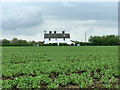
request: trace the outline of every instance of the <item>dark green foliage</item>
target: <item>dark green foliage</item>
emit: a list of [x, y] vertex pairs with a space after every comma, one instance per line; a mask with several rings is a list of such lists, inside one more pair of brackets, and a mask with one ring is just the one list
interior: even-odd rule
[[59, 46], [68, 46], [68, 44], [66, 43], [59, 43]]
[[119, 40], [118, 36], [114, 35], [108, 35], [104, 36], [90, 36], [89, 40], [92, 45], [118, 45]]
[[90, 36], [89, 41], [90, 42], [86, 42], [72, 41], [73, 42], [74, 42], [77, 47], [77, 44], [80, 44], [82, 46], [117, 46], [120, 41], [118, 37], [119, 36], [113, 35], [108, 35], [104, 36]]

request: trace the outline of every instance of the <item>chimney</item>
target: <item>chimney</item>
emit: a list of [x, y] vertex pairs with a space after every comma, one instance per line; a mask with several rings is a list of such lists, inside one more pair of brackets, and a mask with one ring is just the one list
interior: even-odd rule
[[54, 31], [54, 34], [56, 34], [56, 31]]
[[65, 40], [65, 31], [62, 31], [63, 37], [64, 42]]
[[62, 34], [65, 34], [65, 31], [62, 31]]
[[49, 31], [49, 34], [52, 34], [52, 31]]
[[[51, 39], [51, 35], [49, 35], [49, 42]], [[52, 34], [52, 31], [49, 31], [49, 34]]]
[[57, 41], [56, 32], [57, 31], [54, 31], [55, 37], [56, 42]]
[[52, 38], [49, 38], [49, 42], [51, 39]]

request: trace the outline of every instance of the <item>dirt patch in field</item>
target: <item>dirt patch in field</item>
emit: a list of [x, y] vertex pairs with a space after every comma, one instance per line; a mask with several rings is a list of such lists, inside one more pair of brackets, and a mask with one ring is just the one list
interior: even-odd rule
[[72, 73], [78, 73], [80, 75], [83, 73], [87, 72], [85, 71], [76, 71]]
[[102, 83], [101, 84], [100, 79], [94, 79], [93, 82], [93, 84], [91, 88], [103, 88]]
[[20, 62], [4, 62], [6, 63], [2, 62], [2, 64], [21, 64], [21, 63], [25, 64], [27, 62], [23, 61], [18, 61]]
[[90, 76], [93, 77], [95, 75], [94, 71], [92, 71]]
[[56, 74], [56, 72], [50, 72], [52, 73], [48, 76], [52, 79], [53, 79], [53, 82], [55, 78], [58, 78], [59, 74]]
[[17, 77], [24, 76], [26, 74], [22, 74], [18, 75], [19, 74], [9, 77], [2, 76], [2, 80], [13, 80]]
[[60, 89], [79, 89], [80, 88], [79, 85], [71, 84], [66, 85], [68, 86], [63, 86], [61, 85], [57, 88]]

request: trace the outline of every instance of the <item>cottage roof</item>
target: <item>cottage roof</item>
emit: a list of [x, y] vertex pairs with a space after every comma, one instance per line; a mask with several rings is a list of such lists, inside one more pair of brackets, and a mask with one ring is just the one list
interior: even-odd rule
[[56, 34], [44, 34], [44, 38], [70, 38], [70, 34], [65, 33], [67, 34], [58, 33]]

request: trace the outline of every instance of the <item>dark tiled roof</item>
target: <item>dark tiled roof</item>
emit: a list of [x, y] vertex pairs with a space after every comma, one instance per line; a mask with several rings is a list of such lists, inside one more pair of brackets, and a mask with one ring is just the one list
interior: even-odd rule
[[70, 34], [64, 34], [59, 33], [55, 34], [44, 34], [44, 38], [70, 38]]

